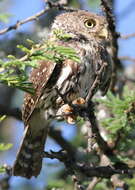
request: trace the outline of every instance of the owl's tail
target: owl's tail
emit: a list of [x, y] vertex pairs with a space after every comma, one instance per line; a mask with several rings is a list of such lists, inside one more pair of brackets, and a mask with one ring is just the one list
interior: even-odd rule
[[42, 165], [42, 152], [44, 151], [44, 147], [47, 135], [47, 128], [43, 128], [33, 134], [31, 131], [31, 129], [28, 125], [25, 129], [24, 136], [21, 146], [17, 154], [17, 157], [13, 167], [13, 175], [18, 176], [27, 177], [25, 178], [30, 178], [33, 176], [37, 177], [39, 175]]

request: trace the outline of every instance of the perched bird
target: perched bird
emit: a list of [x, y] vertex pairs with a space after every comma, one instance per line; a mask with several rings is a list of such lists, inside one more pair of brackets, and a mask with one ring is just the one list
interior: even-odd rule
[[[82, 10], [77, 10], [79, 11], [67, 12], [57, 16], [51, 28], [50, 40], [57, 45], [74, 48], [80, 59], [80, 63], [67, 58], [60, 65], [52, 61], [41, 61], [38, 68], [32, 70], [29, 80], [33, 83], [36, 93], [33, 95], [26, 93], [24, 100], [24, 104], [22, 113], [22, 117], [25, 127], [24, 136], [15, 162], [13, 168], [13, 175], [18, 176], [22, 176], [28, 178], [39, 175], [42, 165], [42, 154], [46, 140], [48, 131], [48, 127], [54, 116], [61, 112], [70, 112], [70, 107], [64, 103], [58, 91], [66, 97], [71, 102], [78, 104], [83, 104], [98, 74], [98, 81], [94, 88], [94, 93], [100, 89], [104, 95], [109, 87], [111, 78], [112, 68], [111, 57], [107, 51], [108, 33], [108, 28], [107, 23], [104, 17]], [[64, 33], [70, 36], [67, 40], [56, 38], [53, 31], [60, 30]], [[104, 65], [102, 72], [99, 72], [100, 68]]]

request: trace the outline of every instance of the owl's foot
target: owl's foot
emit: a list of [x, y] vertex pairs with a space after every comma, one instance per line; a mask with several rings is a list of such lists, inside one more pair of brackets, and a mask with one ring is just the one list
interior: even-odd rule
[[85, 99], [84, 99], [80, 97], [76, 99], [71, 103], [73, 104], [80, 105], [84, 105], [85, 103]]
[[[73, 107], [68, 105], [69, 104], [65, 104], [58, 110], [57, 115], [62, 115], [67, 122], [67, 123], [71, 124], [75, 124], [76, 117], [77, 117], [75, 113], [74, 115], [74, 111]], [[85, 104], [85, 100], [82, 98], [80, 97], [78, 98], [73, 101], [72, 102], [73, 105], [84, 105]]]

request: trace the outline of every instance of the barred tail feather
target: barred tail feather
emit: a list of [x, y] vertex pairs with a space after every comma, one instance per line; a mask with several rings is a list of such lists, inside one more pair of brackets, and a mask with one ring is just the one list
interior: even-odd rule
[[25, 178], [30, 178], [33, 176], [37, 177], [39, 175], [42, 165], [42, 152], [43, 152], [46, 139], [47, 135], [47, 128], [43, 128], [38, 131], [34, 135], [31, 131], [31, 129], [28, 125], [25, 129], [24, 136], [21, 146], [18, 153], [17, 152], [17, 157], [13, 167], [13, 175], [18, 176], [27, 177]]

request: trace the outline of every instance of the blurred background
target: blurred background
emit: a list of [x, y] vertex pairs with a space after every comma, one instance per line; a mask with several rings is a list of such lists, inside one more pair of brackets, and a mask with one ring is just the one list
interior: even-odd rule
[[[19, 49], [15, 48], [17, 44], [27, 44], [26, 39], [32, 39], [33, 41], [40, 42], [47, 37], [52, 22], [54, 18], [59, 12], [54, 9], [48, 13], [37, 20], [39, 21], [34, 21], [27, 23], [23, 25], [17, 30], [4, 34], [0, 36], [0, 58], [2, 59], [6, 57], [7, 55], [12, 54], [18, 57], [23, 56]], [[62, 163], [60, 163], [56, 160], [44, 159], [43, 167], [40, 175], [37, 179], [33, 179], [29, 180], [23, 178], [17, 177], [12, 177], [10, 180], [10, 190], [42, 190], [51, 188], [51, 184], [57, 179], [58, 175], [63, 175], [62, 170], [64, 167]], [[33, 15], [44, 8], [45, 4], [43, 0], [25, 0], [21, 1], [15, 0], [0, 0], [0, 13], [6, 13], [10, 16], [4, 20], [7, 22], [0, 22], [0, 30], [4, 28], [17, 22], [17, 21]], [[0, 152], [0, 165], [6, 164], [11, 165], [13, 164], [23, 133], [23, 123], [13, 117], [7, 117], [0, 124], [0, 142], [7, 143], [12, 143], [13, 147], [9, 150], [4, 152]], [[135, 0], [122, 1], [124, 0], [113, 0], [113, 10], [115, 14], [117, 31], [123, 34], [127, 34], [135, 32]], [[10, 110], [14, 108], [21, 108], [23, 100], [23, 92], [4, 86], [0, 84], [0, 106]], [[72, 142], [76, 147], [79, 140], [79, 137], [76, 136], [78, 129], [76, 126], [63, 123], [54, 122], [55, 129], [60, 130], [64, 138]], [[91, 11], [101, 14], [100, 4], [100, 0], [70, 0], [70, 5], [74, 7]], [[126, 56], [135, 57], [135, 38], [130, 38], [126, 40], [124, 39], [119, 39], [119, 56]], [[48, 137], [46, 147], [46, 151], [52, 150], [57, 151], [61, 149], [61, 148], [53, 139]], [[123, 61], [124, 68], [126, 66], [125, 72], [129, 75], [134, 75], [134, 67], [132, 62], [127, 60]], [[67, 189], [71, 189], [70, 184]]]

